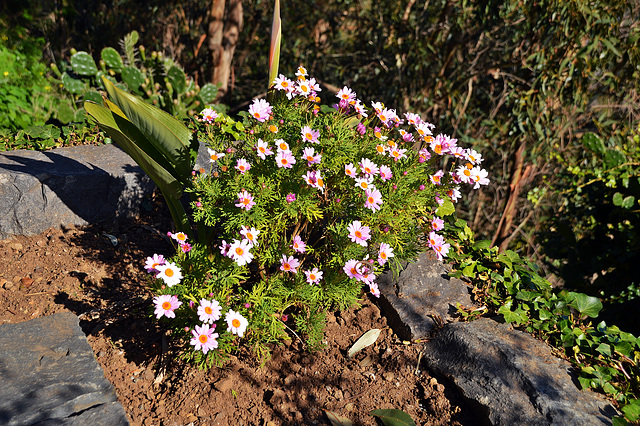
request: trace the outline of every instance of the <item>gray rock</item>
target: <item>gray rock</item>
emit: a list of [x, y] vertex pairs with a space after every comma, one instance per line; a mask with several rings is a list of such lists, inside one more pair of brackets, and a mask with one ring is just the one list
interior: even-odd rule
[[482, 407], [487, 420], [496, 425], [607, 425], [612, 423], [612, 417], [619, 414], [611, 404], [598, 394], [577, 388], [570, 373], [572, 366], [567, 361], [554, 357], [547, 345], [528, 334], [514, 330], [507, 325], [484, 318], [468, 323], [450, 323], [437, 333], [436, 337], [425, 345], [423, 360], [429, 370], [451, 379], [465, 397], [475, 401]]
[[122, 217], [127, 218], [138, 215], [142, 197], [151, 193], [155, 185], [128, 155], [115, 145], [84, 145], [41, 152], [26, 150], [20, 150], [0, 153], [0, 239], [15, 235], [35, 235], [50, 227], [70, 224], [81, 225]]
[[437, 325], [431, 316], [438, 316], [445, 322], [452, 319], [451, 315], [455, 312], [457, 303], [467, 307], [473, 306], [470, 296], [470, 288], [461, 280], [450, 277], [444, 264], [436, 259], [429, 251], [420, 255], [415, 263], [408, 263], [396, 278], [389, 270], [377, 279], [381, 294], [380, 301], [380, 307], [394, 331], [399, 337], [405, 340], [412, 340], [430, 337]]
[[118, 401], [113, 386], [106, 379], [94, 356], [86, 337], [78, 325], [78, 318], [72, 313], [65, 312], [20, 323], [0, 325], [0, 374], [2, 378], [0, 389], [0, 425], [85, 425], [92, 424], [129, 425], [124, 409]]

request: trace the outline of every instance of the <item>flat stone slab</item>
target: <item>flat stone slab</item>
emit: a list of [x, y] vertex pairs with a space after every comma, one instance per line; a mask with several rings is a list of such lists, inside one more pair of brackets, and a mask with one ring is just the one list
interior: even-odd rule
[[429, 251], [420, 255], [415, 263], [408, 263], [396, 278], [389, 270], [380, 276], [377, 281], [381, 293], [380, 306], [394, 332], [401, 338], [405, 340], [411, 340], [429, 338], [438, 326], [432, 317], [438, 317], [444, 322], [452, 321], [452, 314], [456, 312], [456, 303], [468, 307], [473, 306], [470, 295], [470, 287], [461, 280], [450, 277], [444, 264], [436, 259]]
[[82, 225], [120, 217], [129, 218], [138, 215], [142, 198], [152, 192], [155, 185], [128, 155], [114, 144], [97, 146], [86, 145], [42, 151], [19, 150], [0, 153], [0, 240], [15, 235], [36, 235], [51, 227], [71, 224]]
[[0, 374], [2, 378], [0, 389], [0, 425], [111, 425], [116, 426], [129, 424], [123, 407], [118, 401], [112, 384], [106, 380], [89, 344], [78, 323], [78, 318], [68, 311], [20, 323], [0, 325]]
[[612, 417], [620, 414], [604, 397], [591, 391], [578, 389], [571, 374], [572, 364], [554, 356], [547, 345], [526, 333], [514, 330], [509, 326], [486, 318], [466, 323], [449, 323], [437, 333], [436, 337], [425, 345], [423, 361], [429, 370], [452, 380], [464, 396], [477, 402], [481, 408], [480, 412], [484, 419], [478, 419], [478, 424], [489, 423], [496, 425], [612, 425]]

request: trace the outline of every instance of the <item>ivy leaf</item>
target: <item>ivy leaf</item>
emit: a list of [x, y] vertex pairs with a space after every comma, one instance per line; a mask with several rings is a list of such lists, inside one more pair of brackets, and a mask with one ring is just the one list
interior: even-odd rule
[[454, 213], [455, 212], [455, 208], [453, 204], [450, 199], [445, 199], [442, 205], [438, 207], [436, 211], [436, 215], [440, 217], [442, 217], [450, 215]]
[[409, 414], [401, 410], [395, 409], [377, 409], [379, 410], [374, 410], [369, 413], [371, 415], [377, 417], [382, 421], [385, 426], [415, 426], [415, 423], [412, 419]]
[[596, 318], [603, 306], [601, 302], [598, 298], [586, 295], [582, 293], [570, 292], [569, 295], [571, 301], [569, 305], [577, 310], [581, 314], [583, 314], [593, 318]]
[[620, 408], [623, 412], [629, 421], [634, 422], [640, 419], [640, 400], [636, 399], [630, 399], [628, 404]]
[[630, 209], [634, 206], [635, 198], [632, 196], [626, 196], [622, 201], [621, 206], [626, 209]]

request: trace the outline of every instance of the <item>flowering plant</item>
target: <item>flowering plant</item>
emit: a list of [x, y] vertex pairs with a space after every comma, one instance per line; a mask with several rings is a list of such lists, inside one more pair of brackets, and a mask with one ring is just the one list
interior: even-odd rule
[[180, 249], [171, 261], [155, 257], [147, 259], [147, 269], [155, 275], [155, 313], [158, 318], [165, 316], [192, 347], [184, 355], [208, 366], [223, 360], [225, 354], [243, 342], [253, 345], [260, 356], [268, 353], [266, 344], [287, 338], [286, 328], [305, 336], [310, 347], [320, 345], [326, 310], [343, 309], [356, 303], [364, 286], [375, 298], [380, 295], [375, 279], [387, 266], [396, 272], [403, 261], [414, 259], [420, 251], [430, 248], [440, 260], [447, 256], [450, 246], [442, 232], [446, 217], [454, 213], [454, 203], [461, 197], [460, 186], [466, 184], [476, 188], [489, 183], [486, 171], [480, 168], [481, 154], [458, 146], [457, 140], [442, 134], [434, 135], [434, 125], [409, 112], [401, 116], [377, 101], [368, 109], [348, 86], [338, 92], [335, 106], [319, 105], [319, 84], [300, 66], [294, 80], [281, 75], [275, 79], [267, 99], [256, 99], [238, 122], [207, 107], [191, 129], [208, 147], [211, 169], [193, 176], [190, 186], [193, 220], [199, 224], [198, 234], [208, 236], [192, 245], [184, 233], [171, 234]]

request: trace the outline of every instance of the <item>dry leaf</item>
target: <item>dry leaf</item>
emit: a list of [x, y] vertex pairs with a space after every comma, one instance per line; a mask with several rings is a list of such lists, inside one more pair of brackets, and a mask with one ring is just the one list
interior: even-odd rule
[[348, 357], [351, 357], [361, 350], [371, 345], [376, 341], [380, 334], [381, 330], [379, 329], [372, 329], [367, 332], [355, 342], [353, 346], [349, 349], [348, 353]]

